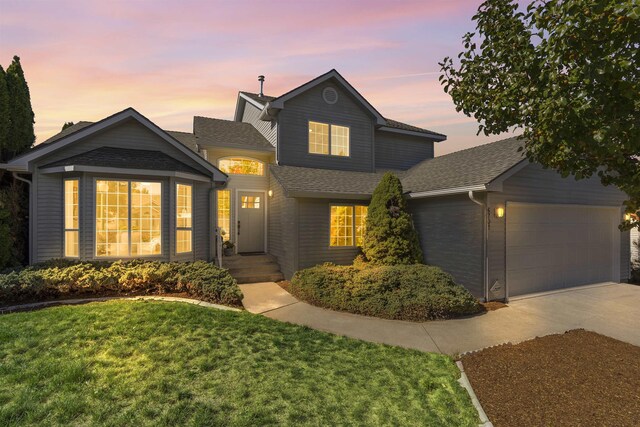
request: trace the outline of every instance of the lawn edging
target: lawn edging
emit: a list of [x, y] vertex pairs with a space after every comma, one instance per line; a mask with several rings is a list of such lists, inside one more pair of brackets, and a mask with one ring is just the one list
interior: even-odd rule
[[4, 307], [0, 307], [0, 315], [12, 313], [36, 310], [55, 306], [76, 305], [97, 302], [103, 302], [115, 300], [146, 300], [172, 302], [181, 302], [211, 308], [222, 310], [239, 312], [244, 310], [237, 308], [211, 303], [205, 301], [189, 298], [162, 296], [138, 296], [128, 297], [115, 296], [111, 297], [79, 298], [78, 299], [58, 300], [47, 301], [23, 304]]
[[478, 399], [464, 370], [464, 367], [461, 361], [455, 361], [456, 365], [460, 371], [461, 375], [458, 381], [461, 386], [467, 391], [469, 395], [481, 421], [480, 427], [493, 427], [493, 425], [486, 414], [481, 405]]

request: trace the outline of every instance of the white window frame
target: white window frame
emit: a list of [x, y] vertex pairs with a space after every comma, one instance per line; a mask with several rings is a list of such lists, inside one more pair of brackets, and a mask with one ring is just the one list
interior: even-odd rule
[[[180, 182], [176, 182], [175, 185], [175, 235], [175, 245], [174, 245], [176, 256], [182, 256], [192, 254], [194, 251], [194, 234], [193, 232], [195, 216], [194, 205], [194, 185], [191, 183]], [[178, 185], [187, 186], [191, 188], [191, 223], [190, 227], [178, 227]], [[178, 252], [178, 240], [177, 236], [179, 231], [190, 231], [191, 240], [190, 251]]]
[[[310, 151], [309, 140], [307, 135], [307, 154], [315, 156], [328, 156], [336, 158], [351, 158], [351, 126], [337, 123], [330, 123], [314, 120], [308, 119], [307, 132], [308, 135], [311, 122], [326, 125], [328, 126], [328, 154], [314, 153]], [[335, 126], [341, 127], [349, 129], [348, 130], [349, 135], [348, 140], [348, 147], [349, 155], [347, 156], [342, 155], [332, 154], [332, 127]]]
[[[81, 185], [79, 176], [72, 178], [67, 178], [63, 180], [63, 233], [64, 237], [63, 258], [71, 258], [75, 259], [80, 258], [80, 229], [81, 215], [80, 211], [81, 199], [80, 185]], [[69, 181], [77, 181], [78, 189], [78, 221], [77, 228], [66, 228], [66, 209], [67, 205], [66, 194], [66, 183]], [[69, 231], [73, 231], [77, 232], [78, 236], [78, 254], [75, 256], [71, 256], [67, 255], [67, 244], [66, 233]]]
[[[227, 174], [230, 176], [236, 176], [259, 177], [264, 177], [266, 173], [266, 165], [264, 161], [251, 157], [240, 155], [236, 155], [232, 156], [228, 156], [222, 157], [217, 159], [216, 165], [222, 172]], [[256, 175], [258, 174], [237, 174], [230, 172], [223, 172], [220, 166], [220, 161], [227, 159], [244, 159], [254, 161], [260, 163], [262, 166], [262, 174]]]
[[[368, 205], [363, 204], [351, 203], [330, 203], [329, 206], [329, 234], [328, 245], [330, 249], [342, 249], [347, 248], [351, 249], [361, 247], [357, 244], [356, 225], [356, 207], [366, 207], [368, 210]], [[345, 245], [335, 246], [331, 245], [331, 207], [353, 207], [352, 216], [352, 233], [353, 245]]]
[[[93, 228], [94, 236], [93, 240], [94, 246], [94, 257], [97, 259], [107, 260], [116, 259], [136, 259], [159, 258], [164, 256], [164, 245], [162, 241], [163, 229], [163, 213], [164, 209], [163, 204], [163, 194], [165, 190], [163, 181], [159, 180], [139, 179], [122, 179], [111, 177], [94, 177], [93, 193], [94, 211]], [[97, 181], [107, 181], [128, 182], [128, 256], [100, 256], [97, 252], [97, 216], [95, 211], [97, 208]], [[131, 235], [132, 231], [131, 222], [131, 182], [137, 182], [160, 183], [160, 195], [161, 202], [160, 209], [160, 231], [161, 241], [159, 254], [145, 255], [141, 255], [131, 256]]]

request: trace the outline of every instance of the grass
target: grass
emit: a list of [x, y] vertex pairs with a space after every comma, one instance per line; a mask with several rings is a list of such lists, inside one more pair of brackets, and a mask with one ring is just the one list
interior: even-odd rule
[[363, 342], [276, 321], [244, 312], [226, 312], [185, 304], [142, 301], [113, 301], [0, 316], [0, 425], [166, 425], [384, 425], [475, 426], [479, 422], [467, 393], [456, 383], [459, 374], [451, 359], [446, 356]]

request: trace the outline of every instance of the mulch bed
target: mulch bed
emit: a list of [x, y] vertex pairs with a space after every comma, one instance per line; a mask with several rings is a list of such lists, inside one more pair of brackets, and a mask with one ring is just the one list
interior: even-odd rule
[[584, 330], [573, 330], [565, 333], [538, 338], [515, 345], [507, 344], [463, 356], [462, 360], [465, 371], [479, 400], [488, 416], [495, 426], [636, 426], [640, 425], [640, 347]]

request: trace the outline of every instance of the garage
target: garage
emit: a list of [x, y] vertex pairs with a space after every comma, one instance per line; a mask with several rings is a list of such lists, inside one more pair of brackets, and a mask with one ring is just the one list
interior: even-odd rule
[[506, 229], [506, 270], [507, 290], [509, 297], [604, 282], [619, 281], [620, 275], [620, 233], [617, 227], [619, 223], [620, 207], [573, 205], [514, 203], [507, 202]]

